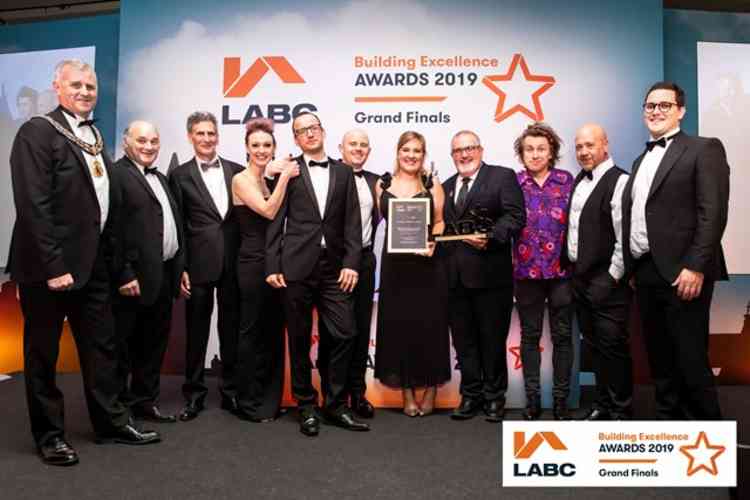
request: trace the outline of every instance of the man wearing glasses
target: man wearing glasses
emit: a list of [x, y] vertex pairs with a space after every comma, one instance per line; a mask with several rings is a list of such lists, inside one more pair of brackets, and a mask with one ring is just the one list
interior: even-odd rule
[[690, 136], [680, 131], [680, 122], [686, 113], [684, 91], [673, 82], [658, 82], [649, 89], [644, 104], [644, 122], [651, 136], [644, 153], [635, 160], [630, 178], [623, 194], [623, 254], [627, 277], [631, 276], [635, 288], [652, 377], [655, 385], [657, 419], [687, 419], [708, 420], [721, 419], [721, 414], [708, 355], [709, 313], [715, 281], [728, 279], [721, 243], [727, 220], [729, 191], [729, 169], [724, 148], [718, 139]]
[[362, 248], [362, 237], [359, 202], [352, 169], [341, 163], [327, 157], [324, 148], [325, 131], [316, 115], [306, 112], [297, 116], [292, 123], [295, 142], [304, 153], [296, 158], [300, 167], [300, 175], [289, 182], [285, 200], [268, 229], [266, 247], [266, 281], [275, 288], [283, 288], [283, 300], [287, 320], [293, 397], [298, 401], [300, 430], [306, 436], [316, 436], [319, 432], [320, 417], [317, 410], [318, 394], [312, 384], [310, 353], [313, 304], [326, 327], [319, 332], [327, 336], [328, 356], [323, 415], [328, 423], [355, 431], [368, 431], [370, 426], [356, 420], [347, 405], [347, 378], [356, 334], [353, 291], [357, 284]]
[[480, 212], [492, 222], [490, 233], [445, 243], [450, 294], [450, 327], [461, 370], [461, 403], [450, 416], [457, 420], [470, 419], [483, 409], [489, 422], [500, 422], [504, 415], [505, 397], [508, 381], [505, 348], [513, 304], [513, 283], [511, 238], [518, 234], [527, 222], [523, 195], [513, 171], [509, 168], [487, 165], [482, 161], [483, 151], [478, 135], [471, 131], [466, 130], [456, 133], [451, 142], [451, 153], [457, 172], [442, 185], [447, 196], [444, 207], [444, 219], [448, 228], [472, 217], [472, 213]]

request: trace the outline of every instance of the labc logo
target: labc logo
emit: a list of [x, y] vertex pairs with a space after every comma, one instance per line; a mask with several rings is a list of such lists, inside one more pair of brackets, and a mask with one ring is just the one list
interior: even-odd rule
[[296, 71], [284, 56], [264, 56], [257, 59], [244, 74], [241, 74], [241, 61], [239, 57], [230, 57], [224, 58], [224, 70], [223, 87], [224, 97], [231, 98], [237, 98], [246, 97], [250, 92], [271, 69], [284, 83], [293, 84], [306, 83], [301, 75]]
[[525, 459], [530, 458], [539, 447], [546, 441], [552, 449], [560, 451], [568, 449], [558, 437], [554, 432], [536, 432], [527, 443], [525, 440], [525, 433], [518, 431], [514, 433], [514, 455], [516, 459]]
[[[568, 449], [565, 445], [554, 432], [543, 431], [534, 433], [528, 442], [525, 439], [525, 433], [517, 430], [514, 434], [514, 458], [521, 460], [528, 459], [545, 443], [555, 451], [565, 451]], [[576, 471], [575, 465], [571, 463], [531, 463], [525, 462], [526, 466], [518, 463], [513, 463], [513, 475], [519, 477], [554, 477], [558, 476], [569, 477], [575, 475]]]

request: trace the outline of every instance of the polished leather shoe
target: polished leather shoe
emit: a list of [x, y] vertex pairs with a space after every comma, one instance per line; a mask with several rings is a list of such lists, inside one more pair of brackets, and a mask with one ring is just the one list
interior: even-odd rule
[[177, 416], [173, 415], [162, 414], [158, 406], [154, 405], [149, 407], [133, 408], [133, 415], [136, 419], [158, 423], [177, 423]]
[[333, 425], [352, 431], [357, 431], [362, 432], [371, 430], [369, 424], [357, 420], [348, 408], [344, 408], [335, 412], [326, 411], [324, 414], [324, 422], [329, 425]]
[[453, 420], [467, 420], [476, 416], [482, 408], [483, 401], [467, 397], [463, 397], [459, 406], [454, 409], [450, 416]]
[[541, 417], [542, 411], [541, 407], [537, 405], [530, 405], [525, 408], [522, 414], [524, 420], [530, 421], [537, 420]]
[[179, 415], [179, 420], [184, 422], [192, 420], [196, 418], [203, 409], [203, 405], [198, 403], [187, 403]]
[[79, 461], [78, 455], [71, 445], [65, 441], [62, 437], [57, 436], [49, 439], [43, 444], [38, 447], [38, 453], [43, 462], [50, 465], [61, 466], [69, 466], [77, 464]]
[[560, 421], [564, 421], [571, 420], [572, 418], [568, 409], [566, 399], [555, 399], [553, 407], [553, 415], [554, 419]]
[[223, 410], [229, 411], [229, 412], [234, 414], [239, 410], [239, 406], [236, 397], [228, 397], [222, 395], [220, 408]]
[[359, 417], [369, 419], [374, 417], [374, 408], [372, 404], [363, 396], [352, 396], [350, 399], [350, 406], [352, 411]]
[[303, 408], [305, 409], [300, 409], [299, 414], [300, 432], [305, 435], [311, 437], [317, 436], [319, 433], [320, 421], [317, 412], [314, 408]]
[[587, 415], [584, 416], [581, 420], [597, 421], [601, 420], [602, 421], [607, 421], [612, 419], [608, 411], [598, 408], [592, 408]]
[[144, 445], [158, 442], [162, 439], [160, 435], [157, 431], [139, 429], [131, 420], [129, 423], [116, 429], [111, 433], [97, 436], [96, 441], [98, 444], [113, 443], [132, 445]]
[[485, 420], [489, 422], [495, 423], [500, 422], [503, 420], [505, 412], [505, 400], [495, 400], [493, 401], [486, 401], [484, 410], [486, 416]]

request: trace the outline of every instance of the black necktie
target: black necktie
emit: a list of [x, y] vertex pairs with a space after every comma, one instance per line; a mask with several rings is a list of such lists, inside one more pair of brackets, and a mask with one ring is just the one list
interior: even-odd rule
[[158, 169], [157, 167], [153, 167], [149, 168], [150, 167], [145, 167], [144, 170], [144, 174], [147, 175], [151, 174], [152, 175], [156, 175]]
[[362, 170], [358, 170], [360, 171], [353, 171], [354, 175], [360, 178], [363, 178], [364, 174], [364, 171]]
[[666, 147], [666, 143], [667, 141], [665, 137], [663, 137], [655, 141], [648, 141], [646, 144], [647, 151], [650, 152], [657, 146], [662, 147]]
[[318, 162], [314, 160], [312, 160], [308, 163], [310, 168], [315, 167], [328, 168], [328, 161]]
[[462, 212], [465, 204], [469, 188], [468, 188], [470, 181], [471, 183], [471, 178], [464, 177], [462, 180], [462, 185], [459, 191], [458, 196], [456, 202], [456, 207], [458, 212]]
[[593, 180], [593, 173], [592, 171], [582, 170], [582, 173], [584, 177], [590, 180]]
[[201, 163], [201, 168], [204, 172], [211, 168], [218, 168], [219, 164], [218, 160], [217, 160], [212, 163]]

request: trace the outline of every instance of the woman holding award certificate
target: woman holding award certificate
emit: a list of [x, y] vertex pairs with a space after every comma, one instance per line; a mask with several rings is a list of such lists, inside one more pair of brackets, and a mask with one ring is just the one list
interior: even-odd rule
[[[385, 174], [376, 186], [379, 208], [389, 227], [382, 253], [377, 323], [377, 344], [375, 362], [375, 375], [385, 386], [402, 389], [404, 413], [411, 417], [427, 415], [433, 412], [437, 387], [451, 378], [448, 325], [447, 288], [440, 263], [440, 251], [427, 235], [442, 234], [444, 225], [442, 216], [444, 199], [443, 187], [423, 168], [426, 151], [424, 136], [409, 130], [400, 136], [397, 147], [397, 156], [393, 175]], [[422, 241], [409, 250], [408, 242], [419, 242], [419, 230], [414, 238], [415, 221], [413, 214], [424, 214], [421, 230]], [[417, 401], [415, 391], [419, 388], [424, 388], [421, 400]], [[415, 228], [420, 229], [418, 219]]]

